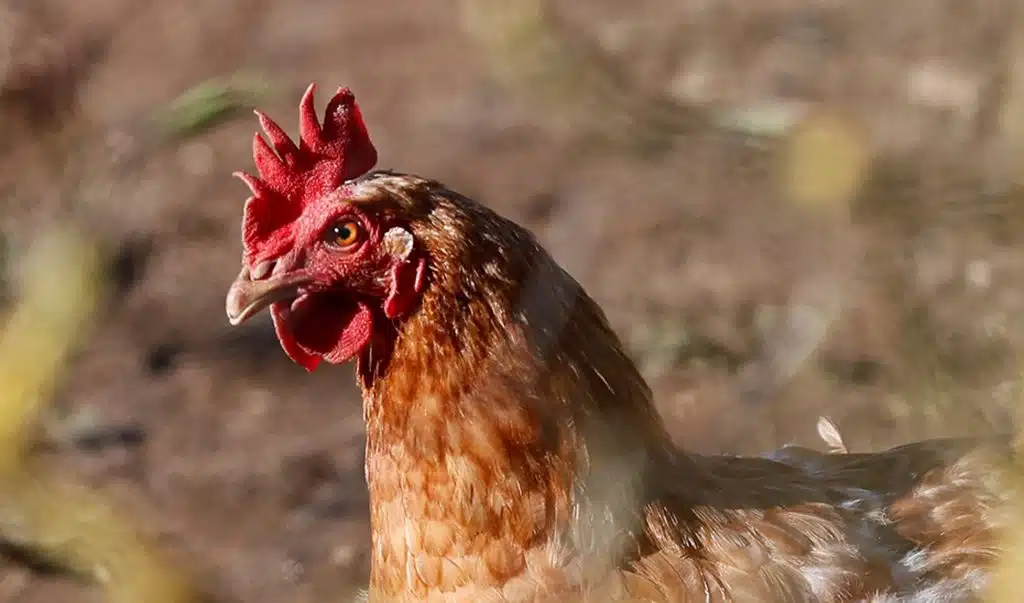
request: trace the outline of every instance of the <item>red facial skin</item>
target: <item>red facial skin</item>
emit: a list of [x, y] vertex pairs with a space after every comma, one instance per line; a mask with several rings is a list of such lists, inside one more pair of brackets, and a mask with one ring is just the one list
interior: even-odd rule
[[[340, 89], [328, 103], [323, 126], [318, 123], [313, 104], [314, 86], [310, 86], [300, 104], [300, 140], [296, 145], [275, 122], [257, 112], [270, 144], [257, 133], [252, 147], [259, 176], [237, 173], [254, 193], [246, 202], [243, 221], [244, 267], [228, 294], [227, 311], [233, 323], [241, 323], [269, 304], [278, 339], [288, 356], [311, 372], [323, 361], [342, 363], [358, 357], [387, 330], [388, 323], [411, 310], [424, 286], [426, 259], [418, 254], [395, 258], [381, 244], [385, 232], [395, 224], [383, 224], [346, 199], [350, 187], [344, 183], [371, 170], [378, 158], [352, 94], [348, 89]], [[372, 376], [375, 367], [361, 365], [360, 372]], [[339, 240], [338, 229], [354, 237]]]

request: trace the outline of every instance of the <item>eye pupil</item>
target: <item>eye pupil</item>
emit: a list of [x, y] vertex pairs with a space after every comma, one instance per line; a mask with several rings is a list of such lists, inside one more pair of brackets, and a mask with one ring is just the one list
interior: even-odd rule
[[351, 245], [358, 241], [360, 234], [360, 230], [358, 225], [352, 222], [346, 222], [333, 225], [330, 231], [330, 242], [334, 245], [343, 247]]

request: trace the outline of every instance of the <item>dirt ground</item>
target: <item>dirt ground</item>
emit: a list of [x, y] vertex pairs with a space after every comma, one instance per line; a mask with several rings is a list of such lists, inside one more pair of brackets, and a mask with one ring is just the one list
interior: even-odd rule
[[[977, 433], [1011, 424], [1019, 376], [1018, 351], [1024, 348], [1024, 289], [1020, 198], [997, 165], [988, 100], [1007, 54], [1007, 3], [906, 0], [897, 7], [877, 0], [856, 3], [726, 0], [560, 3], [561, 24], [615, 59], [638, 94], [661, 95], [711, 111], [830, 102], [862, 122], [876, 152], [888, 162], [840, 224], [796, 209], [779, 199], [775, 164], [749, 144], [701, 130], [654, 154], [599, 148], [566, 116], [590, 109], [547, 105], [527, 86], [510, 86], [494, 75], [519, 58], [488, 55], [455, 4], [246, 0], [150, 2], [109, 1], [36, 3], [0, 0], [0, 183], [4, 244], [13, 253], [51, 223], [79, 222], [115, 249], [115, 293], [104, 304], [56, 394], [52, 456], [76, 479], [106, 489], [223, 591], [249, 603], [343, 600], [366, 580], [368, 535], [360, 400], [347, 366], [307, 374], [281, 353], [266, 317], [240, 329], [228, 327], [223, 294], [238, 270], [241, 205], [248, 192], [229, 173], [251, 167], [250, 140], [257, 123], [247, 115], [180, 144], [154, 144], [146, 120], [185, 90], [209, 78], [242, 71], [266, 78], [275, 90], [260, 107], [294, 132], [299, 94], [311, 80], [321, 85], [320, 106], [334, 86], [353, 87], [386, 167], [430, 175], [528, 225], [604, 307], [649, 377], [674, 435], [694, 450], [754, 453], [792, 442], [821, 447], [814, 426], [819, 415], [831, 416], [853, 449], [869, 450], [927, 435]], [[103, 600], [98, 592], [60, 577], [43, 576], [12, 561], [0, 571], [0, 601], [32, 603]], [[814, 357], [779, 370], [779, 353], [803, 345], [805, 304], [813, 322], [820, 291], [841, 309]]]

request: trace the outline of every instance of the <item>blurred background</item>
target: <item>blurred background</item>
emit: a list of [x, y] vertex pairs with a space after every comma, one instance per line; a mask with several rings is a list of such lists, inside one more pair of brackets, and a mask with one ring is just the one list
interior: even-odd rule
[[0, 459], [0, 534], [8, 554], [0, 563], [0, 601], [46, 603], [106, 600], [102, 592], [33, 557], [40, 547], [102, 581], [112, 565], [159, 547], [226, 595], [248, 602], [343, 601], [367, 579], [368, 505], [362, 471], [363, 431], [359, 396], [347, 366], [307, 374], [282, 354], [266, 315], [242, 328], [230, 328], [223, 312], [225, 291], [239, 269], [241, 205], [249, 193], [230, 173], [250, 169], [255, 106], [295, 133], [298, 97], [311, 81], [320, 84], [319, 107], [338, 85], [353, 88], [381, 155], [380, 166], [437, 178], [534, 230], [550, 251], [600, 301], [656, 392], [658, 403], [680, 444], [702, 452], [760, 453], [789, 443], [822, 448], [817, 418], [830, 417], [851, 450], [869, 451], [919, 438], [1010, 430], [1017, 416], [1024, 342], [1024, 4], [1016, 0], [758, 0], [589, 0], [464, 0], [460, 3], [303, 0], [135, 1], [0, 0], [0, 247], [6, 260], [0, 290], [11, 317], [0, 345], [0, 434], [14, 442]]

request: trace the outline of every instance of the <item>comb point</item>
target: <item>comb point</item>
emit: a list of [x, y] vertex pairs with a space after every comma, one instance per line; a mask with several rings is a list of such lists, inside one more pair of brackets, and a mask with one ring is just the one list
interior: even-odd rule
[[315, 83], [311, 83], [302, 97], [300, 103], [300, 113], [299, 117], [300, 135], [300, 143], [304, 145], [307, 149], [317, 152], [321, 150], [323, 141], [321, 128], [315, 107], [315, 93], [316, 87]]
[[232, 176], [242, 181], [249, 188], [251, 193], [255, 196], [264, 198], [272, 196], [274, 192], [264, 181], [257, 177], [245, 172], [239, 171], [235, 171]]
[[285, 182], [291, 178], [291, 172], [288, 167], [263, 137], [258, 134], [254, 137], [253, 146], [253, 156], [260, 176], [266, 181], [272, 183]]
[[257, 111], [256, 115], [263, 130], [281, 159], [289, 166], [294, 166], [298, 158], [298, 148], [283, 129], [273, 119], [261, 112]]
[[[353, 119], [358, 113], [354, 96], [349, 88], [340, 87], [327, 104], [322, 129], [325, 141], [334, 142], [344, 138], [353, 139], [353, 125], [362, 130], [362, 124]], [[358, 138], [362, 138], [361, 132]]]

